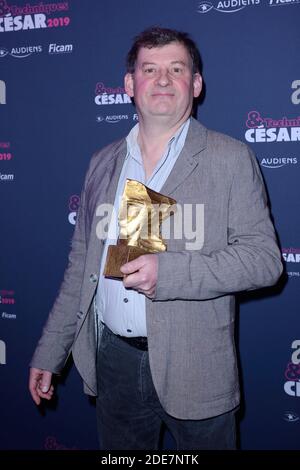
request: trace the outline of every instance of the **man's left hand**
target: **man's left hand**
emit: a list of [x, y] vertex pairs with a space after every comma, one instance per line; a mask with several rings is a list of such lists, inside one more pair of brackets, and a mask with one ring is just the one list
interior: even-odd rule
[[147, 254], [140, 256], [134, 260], [127, 263], [121, 266], [120, 270], [125, 276], [123, 279], [123, 283], [126, 288], [132, 288], [150, 298], [154, 297], [156, 287], [158, 272], [158, 254]]

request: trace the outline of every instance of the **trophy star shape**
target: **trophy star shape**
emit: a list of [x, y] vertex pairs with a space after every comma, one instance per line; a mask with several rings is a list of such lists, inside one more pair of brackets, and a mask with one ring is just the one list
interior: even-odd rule
[[155, 191], [135, 180], [127, 179], [125, 185], [118, 216], [119, 230], [119, 237], [116, 245], [110, 245], [108, 248], [106, 261], [104, 272], [104, 277], [123, 278], [124, 274], [120, 271], [120, 267], [124, 264], [144, 254], [154, 253], [166, 251], [167, 246], [161, 235], [161, 222], [174, 213], [176, 209], [176, 200]]

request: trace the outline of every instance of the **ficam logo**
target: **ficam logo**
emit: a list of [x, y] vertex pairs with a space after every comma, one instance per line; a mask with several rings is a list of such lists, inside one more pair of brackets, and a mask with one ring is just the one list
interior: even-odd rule
[[72, 53], [73, 51], [73, 44], [62, 44], [50, 43], [49, 46], [48, 50], [49, 54], [57, 54], [68, 53]]
[[260, 4], [260, 0], [234, 0], [212, 1], [210, 2], [205, 0], [198, 3], [197, 12], [203, 14], [207, 13], [213, 10], [223, 13], [235, 13], [240, 11], [247, 7], [252, 6], [256, 6]]
[[95, 91], [96, 95], [94, 100], [96, 105], [105, 105], [126, 104], [131, 104], [131, 99], [126, 93], [124, 88], [120, 87], [113, 88], [105, 86], [103, 82], [99, 82], [96, 84]]
[[6, 104], [6, 85], [4, 81], [2, 80], [0, 80], [0, 104]]
[[71, 197], [70, 195], [68, 207], [70, 211], [68, 215], [68, 220], [71, 225], [75, 225], [76, 223], [76, 219], [78, 208], [79, 208], [80, 198], [78, 195], [72, 195]]
[[2, 340], [0, 340], [0, 363], [1, 365], [5, 365], [6, 363], [6, 343]]
[[284, 385], [284, 389], [285, 393], [291, 396], [300, 398], [300, 340], [294, 340], [291, 345], [291, 349], [293, 349], [291, 356], [291, 361], [287, 365], [285, 372], [285, 377], [287, 380]]
[[246, 125], [248, 128], [245, 133], [245, 138], [247, 142], [254, 143], [290, 142], [299, 141], [300, 139], [300, 116], [289, 119], [286, 116], [279, 119], [275, 119], [268, 117], [262, 117], [260, 112], [254, 110], [248, 113], [248, 118], [246, 121]]
[[34, 46], [27, 46], [13, 47], [9, 50], [3, 47], [0, 47], [0, 58], [3, 58], [9, 55], [10, 56], [14, 58], [26, 58], [32, 55], [33, 54], [41, 53], [42, 51], [42, 47], [41, 45], [38, 45]]
[[14, 181], [14, 174], [5, 174], [0, 172], [0, 179], [1, 183], [3, 181], [11, 182]]
[[300, 0], [269, 0], [269, 6], [273, 6], [271, 7], [278, 6], [288, 6], [298, 4], [300, 4]]
[[294, 80], [291, 85], [291, 88], [295, 90], [292, 94], [291, 96], [291, 100], [294, 105], [296, 105], [300, 104], [300, 80]]
[[[32, 5], [28, 3], [24, 6], [8, 5], [7, 0], [0, 0], [0, 33], [9, 32], [31, 30], [36, 29], [64, 27], [70, 24], [70, 16], [60, 16], [69, 10], [68, 2], [47, 3], [39, 2], [38, 4]], [[53, 17], [52, 15], [59, 15]]]
[[96, 117], [96, 121], [99, 123], [103, 122], [107, 123], [112, 124], [118, 123], [123, 120], [128, 120], [128, 115], [108, 115], [104, 117], [100, 115]]
[[266, 167], [264, 168], [276, 169], [281, 168], [287, 165], [294, 165], [298, 163], [298, 161], [296, 157], [263, 157], [260, 162], [261, 166]]

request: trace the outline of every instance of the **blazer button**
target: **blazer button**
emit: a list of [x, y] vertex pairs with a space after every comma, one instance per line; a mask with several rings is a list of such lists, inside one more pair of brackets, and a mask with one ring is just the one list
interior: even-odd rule
[[98, 276], [94, 273], [93, 272], [90, 276], [90, 282], [93, 282], [94, 283], [98, 281]]

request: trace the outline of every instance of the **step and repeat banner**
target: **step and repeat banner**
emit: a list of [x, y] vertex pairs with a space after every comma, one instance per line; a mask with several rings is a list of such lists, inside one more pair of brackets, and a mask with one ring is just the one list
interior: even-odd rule
[[[0, 0], [0, 199], [1, 203], [0, 326], [0, 449], [97, 449], [95, 404], [83, 394], [81, 381], [74, 367], [70, 366], [58, 385], [56, 400], [39, 411], [30, 398], [27, 386], [29, 361], [59, 287], [66, 264], [79, 201], [80, 190], [91, 155], [101, 147], [127, 134], [137, 120], [136, 110], [124, 90], [125, 57], [134, 36], [148, 26], [158, 25], [188, 31], [199, 46], [202, 55], [205, 89], [203, 101], [198, 108], [198, 119], [206, 126], [228, 134], [248, 144], [256, 153], [267, 187], [273, 216], [285, 264], [285, 273], [277, 287], [240, 296], [237, 335], [243, 397], [240, 413], [240, 445], [242, 449], [300, 449], [300, 326], [299, 303], [300, 281], [299, 181], [300, 177], [300, 0], [187, 0], [115, 1], [96, 0], [42, 1]], [[163, 440], [165, 449], [175, 449], [172, 438], [167, 432]]]

